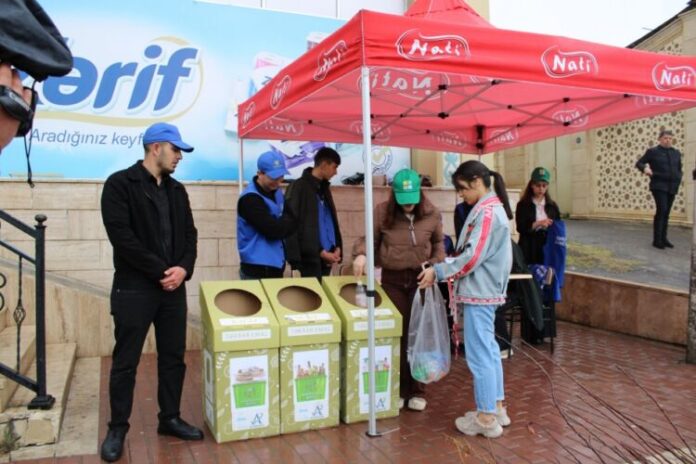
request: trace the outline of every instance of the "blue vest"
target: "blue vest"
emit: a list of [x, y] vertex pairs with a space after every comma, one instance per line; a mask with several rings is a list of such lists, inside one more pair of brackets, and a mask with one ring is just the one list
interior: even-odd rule
[[[245, 219], [238, 215], [237, 218], [237, 241], [240, 258], [242, 263], [268, 266], [278, 268], [283, 268], [285, 261], [285, 254], [282, 240], [271, 240], [262, 235], [249, 223]], [[250, 182], [242, 193], [242, 197], [248, 194], [255, 194], [262, 198], [273, 216], [277, 218], [281, 217], [283, 211], [284, 197], [280, 189], [276, 190], [274, 201], [263, 195], [258, 191], [254, 182]]]

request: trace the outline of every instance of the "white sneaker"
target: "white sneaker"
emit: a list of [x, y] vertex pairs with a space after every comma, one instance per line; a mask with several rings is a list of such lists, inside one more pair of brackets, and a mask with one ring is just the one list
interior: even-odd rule
[[405, 402], [404, 398], [399, 398], [398, 406], [399, 410], [403, 409], [405, 404]]
[[482, 435], [488, 438], [495, 438], [500, 437], [503, 433], [503, 429], [496, 419], [487, 425], [482, 423], [478, 418], [478, 414], [469, 414], [464, 416], [460, 417], [455, 420], [455, 427], [462, 433], [469, 436]]
[[408, 408], [415, 411], [422, 411], [426, 408], [427, 404], [427, 402], [424, 398], [420, 397], [413, 397], [409, 399], [408, 404]]
[[506, 349], [502, 349], [500, 353], [501, 355], [501, 359], [507, 359], [514, 354], [514, 350], [510, 349], [511, 350]]
[[[496, 415], [497, 422], [503, 427], [507, 427], [511, 424], [511, 420], [507, 413], [506, 407], [502, 407], [502, 408], [497, 410]], [[465, 414], [465, 417], [478, 415], [478, 411], [470, 411]]]

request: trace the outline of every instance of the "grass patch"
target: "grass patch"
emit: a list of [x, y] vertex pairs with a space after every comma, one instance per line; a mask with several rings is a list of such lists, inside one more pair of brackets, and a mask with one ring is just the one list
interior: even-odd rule
[[567, 248], [567, 256], [566, 267], [581, 270], [587, 270], [600, 269], [611, 272], [622, 273], [628, 272], [636, 269], [641, 263], [641, 261], [621, 258], [617, 258], [611, 250], [600, 246], [584, 244], [577, 242], [569, 241]]

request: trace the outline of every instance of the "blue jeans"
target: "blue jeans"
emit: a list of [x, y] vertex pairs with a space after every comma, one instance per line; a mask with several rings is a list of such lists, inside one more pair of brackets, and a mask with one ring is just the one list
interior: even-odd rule
[[500, 353], [500, 348], [495, 338], [494, 329], [494, 322], [497, 305], [475, 305], [463, 304], [464, 331], [464, 342], [466, 354], [466, 360], [473, 377], [475, 402], [478, 412], [496, 414], [496, 401], [504, 400], [504, 389], [502, 363]]

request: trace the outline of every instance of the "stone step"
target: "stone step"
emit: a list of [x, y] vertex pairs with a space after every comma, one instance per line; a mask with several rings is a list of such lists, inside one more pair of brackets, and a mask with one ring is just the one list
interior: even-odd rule
[[[21, 326], [20, 367], [20, 373], [28, 375], [31, 379], [36, 379], [35, 368], [33, 372], [28, 370], [35, 357], [35, 326], [31, 325]], [[12, 369], [17, 369], [17, 326], [11, 325], [0, 332], [0, 362]], [[4, 376], [0, 375], [0, 412], [4, 411], [7, 407], [18, 386], [16, 382]]]
[[[65, 344], [50, 344], [46, 345], [47, 359], [47, 393], [55, 397], [55, 403], [51, 410], [28, 410], [27, 405], [36, 396], [34, 392], [24, 387], [19, 387], [6, 410], [0, 414], [0, 436], [4, 442], [8, 441], [6, 437], [13, 437], [14, 447], [9, 456], [10, 460], [20, 459], [25, 452], [35, 446], [55, 443], [58, 438], [71, 382], [76, 356], [77, 345], [73, 343]], [[35, 362], [30, 368], [36, 371]]]

